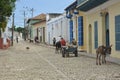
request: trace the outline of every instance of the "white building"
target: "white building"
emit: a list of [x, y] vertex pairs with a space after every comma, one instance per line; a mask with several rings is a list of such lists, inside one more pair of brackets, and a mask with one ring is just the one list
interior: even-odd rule
[[[11, 39], [12, 33], [12, 28], [6, 27], [5, 30], [5, 32], [2, 32], [2, 38], [6, 38]], [[21, 33], [14, 31], [13, 38], [15, 40], [17, 35], [17, 38], [18, 36], [19, 40], [22, 40], [22, 33]]]
[[56, 37], [61, 36], [67, 41], [69, 41], [69, 32], [68, 19], [66, 18], [66, 14], [64, 13], [60, 15], [57, 17], [49, 19], [51, 20], [47, 19], [47, 23], [45, 24], [47, 24], [46, 33], [47, 38], [46, 39], [46, 43], [49, 44], [53, 44], [53, 37], [58, 38]]

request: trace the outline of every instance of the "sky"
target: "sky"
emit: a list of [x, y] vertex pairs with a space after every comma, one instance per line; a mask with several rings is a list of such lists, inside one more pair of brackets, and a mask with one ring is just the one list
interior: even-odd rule
[[[44, 14], [49, 13], [61, 13], [66, 12], [63, 10], [75, 1], [76, 0], [18, 0], [16, 3], [16, 7], [14, 11], [15, 15], [15, 21], [14, 19], [15, 23], [15, 26], [22, 27], [24, 26], [24, 10], [26, 13], [26, 18], [31, 18], [32, 15], [30, 9], [34, 8], [33, 9], [33, 17], [38, 15], [42, 13], [46, 13]], [[9, 25], [7, 26], [11, 26], [12, 20], [13, 19], [9, 20]]]

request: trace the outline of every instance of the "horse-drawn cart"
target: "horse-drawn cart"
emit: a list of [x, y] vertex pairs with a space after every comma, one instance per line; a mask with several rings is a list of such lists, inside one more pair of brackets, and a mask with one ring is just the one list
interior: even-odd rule
[[62, 57], [63, 57], [67, 56], [66, 57], [70, 55], [68, 54], [74, 54], [76, 58], [78, 55], [77, 46], [62, 46]]

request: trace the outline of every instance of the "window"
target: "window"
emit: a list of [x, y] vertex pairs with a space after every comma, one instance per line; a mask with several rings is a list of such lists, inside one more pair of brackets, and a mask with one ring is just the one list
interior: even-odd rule
[[83, 46], [83, 17], [81, 16], [79, 17], [78, 18], [78, 44], [79, 46]]
[[116, 16], [115, 17], [115, 38], [116, 50], [120, 50], [120, 15]]
[[94, 45], [95, 49], [98, 48], [98, 22], [96, 20], [94, 23], [94, 37], [95, 41]]

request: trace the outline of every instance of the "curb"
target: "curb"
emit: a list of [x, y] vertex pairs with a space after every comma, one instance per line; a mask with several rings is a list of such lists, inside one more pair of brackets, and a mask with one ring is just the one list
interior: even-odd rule
[[[120, 59], [119, 58], [109, 57], [111, 56], [106, 56], [106, 61], [107, 61], [120, 65]], [[82, 55], [87, 56], [92, 58], [96, 58], [96, 55], [92, 53], [80, 52], [78, 52]]]

